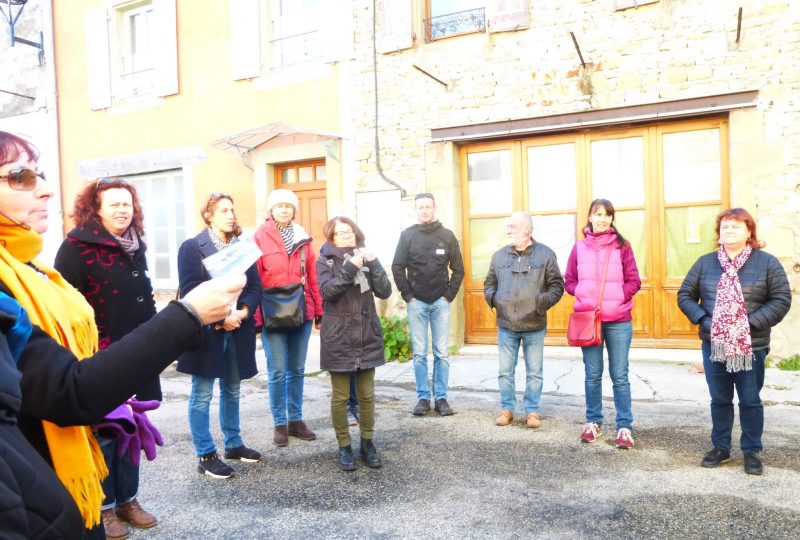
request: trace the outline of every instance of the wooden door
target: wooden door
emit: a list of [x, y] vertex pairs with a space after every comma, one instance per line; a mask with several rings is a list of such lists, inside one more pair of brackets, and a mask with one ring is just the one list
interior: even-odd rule
[[298, 196], [299, 206], [298, 211], [294, 221], [303, 227], [313, 239], [313, 248], [317, 254], [325, 240], [322, 230], [328, 219], [327, 211], [326, 174], [324, 159], [300, 162], [289, 163], [276, 166], [276, 182], [280, 188], [292, 190]]

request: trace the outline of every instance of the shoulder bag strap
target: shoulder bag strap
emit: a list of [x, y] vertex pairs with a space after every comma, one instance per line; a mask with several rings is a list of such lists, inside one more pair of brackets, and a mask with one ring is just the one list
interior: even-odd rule
[[602, 275], [601, 282], [598, 294], [598, 298], [596, 306], [596, 311], [600, 311], [604, 289], [606, 278], [609, 261], [611, 252], [613, 250], [613, 246], [610, 246], [606, 254], [603, 271]]
[[304, 244], [301, 248], [300, 258], [301, 264], [301, 283], [305, 286], [306, 276], [306, 256], [307, 244]]

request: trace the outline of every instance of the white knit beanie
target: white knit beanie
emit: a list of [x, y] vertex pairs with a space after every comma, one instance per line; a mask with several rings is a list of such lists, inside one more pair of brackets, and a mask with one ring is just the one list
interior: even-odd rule
[[277, 205], [283, 203], [287, 203], [293, 206], [296, 212], [297, 211], [299, 204], [298, 198], [293, 191], [286, 189], [276, 189], [271, 192], [268, 197], [267, 206], [270, 211]]

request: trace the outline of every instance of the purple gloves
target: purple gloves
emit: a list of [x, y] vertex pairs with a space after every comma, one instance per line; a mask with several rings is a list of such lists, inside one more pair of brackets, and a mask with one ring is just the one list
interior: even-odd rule
[[117, 453], [121, 456], [127, 451], [129, 459], [133, 465], [139, 465], [141, 452], [144, 451], [146, 458], [151, 461], [156, 458], [156, 446], [163, 446], [163, 439], [159, 431], [146, 416], [146, 411], [153, 410], [159, 407], [160, 402], [156, 400], [148, 401], [139, 401], [135, 399], [130, 399], [106, 416], [103, 423], [94, 426], [95, 431], [101, 437], [118, 439]]

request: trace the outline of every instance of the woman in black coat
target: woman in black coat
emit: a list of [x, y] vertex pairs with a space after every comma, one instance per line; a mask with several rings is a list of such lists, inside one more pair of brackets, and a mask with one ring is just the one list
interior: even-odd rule
[[360, 455], [369, 467], [380, 467], [383, 462], [372, 441], [374, 426], [374, 382], [375, 368], [385, 363], [383, 337], [380, 322], [375, 309], [374, 296], [384, 300], [391, 295], [392, 289], [386, 273], [373, 252], [364, 248], [364, 235], [355, 223], [347, 217], [334, 217], [322, 228], [327, 241], [322, 247], [317, 264], [319, 289], [324, 302], [321, 329], [320, 367], [330, 372], [332, 388], [331, 415], [339, 446], [339, 465], [342, 470], [355, 470], [356, 464], [352, 449], [347, 414], [351, 373], [356, 373], [356, 390], [360, 408]]
[[713, 448], [702, 458], [701, 465], [705, 467], [717, 467], [730, 459], [731, 437], [734, 420], [733, 395], [735, 387], [738, 396], [741, 433], [740, 447], [744, 455], [744, 471], [749, 474], [762, 474], [763, 467], [758, 454], [762, 449], [762, 437], [764, 417], [760, 394], [765, 374], [765, 360], [769, 350], [771, 328], [779, 323], [788, 312], [791, 304], [791, 291], [785, 271], [775, 257], [761, 250], [754, 219], [744, 208], [733, 208], [720, 213], [715, 224], [720, 246], [718, 250], [700, 257], [687, 274], [677, 294], [679, 307], [691, 322], [699, 325], [705, 374], [711, 398], [712, 440]]
[[[209, 412], [214, 380], [219, 378], [220, 396], [220, 423], [224, 437], [225, 459], [255, 462], [260, 461], [260, 454], [244, 445], [240, 432], [239, 412], [240, 382], [257, 374], [255, 359], [255, 327], [253, 315], [260, 300], [261, 282], [254, 264], [246, 271], [247, 283], [232, 312], [221, 322], [204, 327], [202, 344], [181, 356], [178, 363], [178, 371], [192, 375], [192, 390], [189, 402], [189, 421], [192, 438], [199, 461], [198, 471], [214, 478], [227, 478], [233, 475], [233, 469], [220, 459], [209, 430]], [[241, 230], [236, 221], [232, 197], [226, 194], [214, 193], [207, 198], [200, 213], [208, 227], [195, 237], [184, 242], [179, 249], [178, 266], [181, 295], [185, 294], [210, 277], [203, 264], [203, 259], [238, 242]]]
[[[102, 178], [86, 185], [76, 198], [72, 217], [76, 225], [68, 234], [59, 249], [53, 265], [85, 298], [92, 307], [99, 335], [98, 347], [101, 351], [153, 317], [156, 312], [154, 299], [145, 256], [146, 246], [143, 240], [143, 215], [134, 186], [121, 178]], [[118, 455], [118, 440], [96, 435], [110, 473], [102, 483], [105, 496], [101, 509], [107, 537], [111, 539], [126, 537], [129, 532], [126, 523], [138, 528], [149, 528], [156, 525], [156, 518], [141, 507], [138, 501], [139, 485], [139, 463], [133, 464], [128, 454]], [[159, 377], [154, 377], [135, 391], [137, 400], [162, 400]]]

